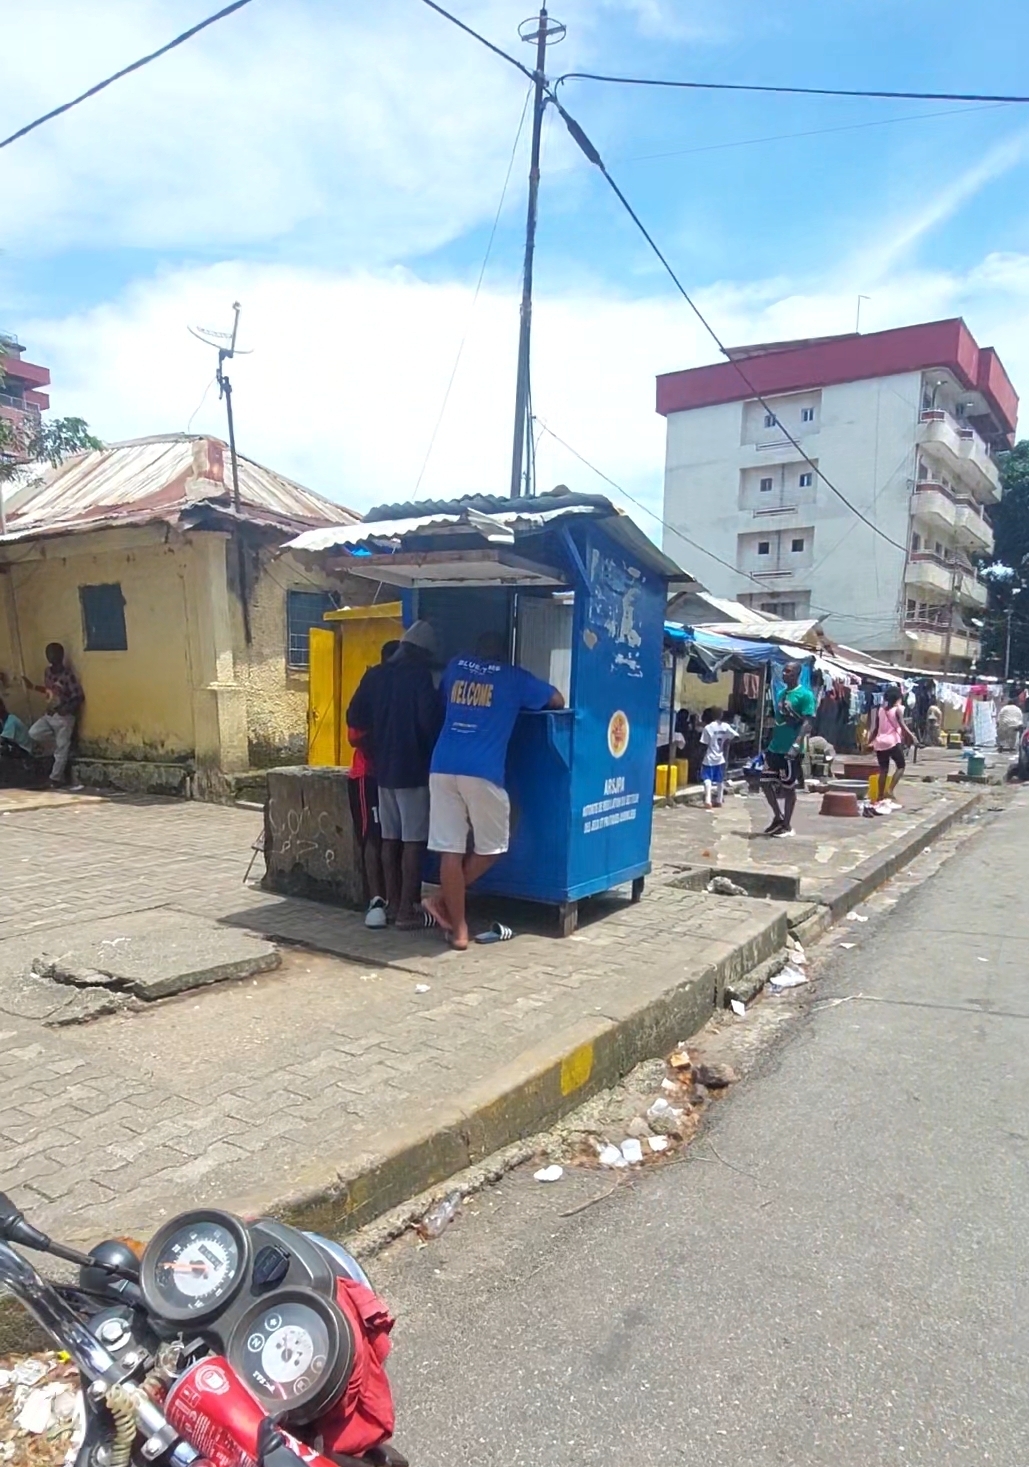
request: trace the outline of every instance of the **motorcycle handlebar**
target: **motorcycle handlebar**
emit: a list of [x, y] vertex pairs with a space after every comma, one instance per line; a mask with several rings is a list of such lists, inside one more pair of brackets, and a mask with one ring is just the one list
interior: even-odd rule
[[68, 1353], [86, 1381], [108, 1378], [116, 1366], [113, 1358], [81, 1322], [58, 1292], [49, 1284], [7, 1242], [0, 1242], [0, 1286], [7, 1288], [47, 1332], [57, 1340]]
[[[119, 1384], [126, 1372], [76, 1316], [62, 1296], [6, 1242], [0, 1241], [0, 1293], [5, 1287], [69, 1355], [82, 1377], [84, 1395], [95, 1398], [95, 1391], [103, 1398], [104, 1387]], [[163, 1436], [175, 1467], [189, 1467], [200, 1455], [194, 1448], [179, 1438], [158, 1406], [140, 1390], [132, 1389], [132, 1402], [139, 1428], [147, 1438]], [[94, 1392], [88, 1389], [98, 1382]]]

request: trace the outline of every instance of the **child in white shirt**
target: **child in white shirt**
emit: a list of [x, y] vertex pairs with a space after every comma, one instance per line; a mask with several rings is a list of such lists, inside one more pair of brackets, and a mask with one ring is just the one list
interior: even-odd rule
[[704, 726], [701, 735], [701, 743], [705, 747], [701, 773], [705, 794], [705, 808], [721, 807], [724, 800], [724, 781], [727, 764], [727, 749], [736, 736], [736, 730], [725, 721], [722, 710], [715, 708], [706, 709], [703, 715]]

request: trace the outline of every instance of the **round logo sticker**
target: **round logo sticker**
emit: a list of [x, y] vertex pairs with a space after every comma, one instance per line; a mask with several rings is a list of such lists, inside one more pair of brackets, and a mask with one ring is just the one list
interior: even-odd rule
[[629, 743], [630, 731], [630, 725], [626, 714], [622, 710], [617, 710], [612, 714], [608, 724], [607, 739], [609, 750], [613, 757], [620, 758], [625, 753]]
[[226, 1375], [219, 1367], [211, 1365], [203, 1365], [197, 1372], [195, 1378], [196, 1384], [201, 1390], [215, 1394], [223, 1394], [229, 1390], [229, 1381]]

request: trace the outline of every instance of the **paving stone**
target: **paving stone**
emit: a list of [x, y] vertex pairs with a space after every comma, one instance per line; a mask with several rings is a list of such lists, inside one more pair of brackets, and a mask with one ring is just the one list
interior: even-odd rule
[[[241, 886], [261, 815], [194, 803], [103, 800], [86, 805], [51, 803], [4, 816], [5, 882], [0, 891], [0, 1158], [16, 1195], [46, 1230], [80, 1245], [116, 1231], [147, 1233], [181, 1207], [250, 1196], [262, 1187], [282, 1191], [318, 1157], [333, 1155], [341, 1166], [419, 1120], [429, 1107], [484, 1083], [519, 1056], [594, 1014], [616, 1012], [641, 983], [675, 982], [705, 944], [731, 938], [742, 911], [774, 909], [768, 904], [663, 888], [652, 880], [637, 907], [623, 898], [586, 904], [583, 926], [570, 941], [555, 938], [548, 913], [517, 924], [515, 942], [454, 955], [432, 934], [366, 934], [359, 914], [331, 910]], [[285, 947], [280, 969], [69, 1028], [47, 1029], [38, 1017], [7, 1015], [17, 978], [43, 949], [136, 980], [142, 971], [127, 961], [151, 939], [155, 963], [198, 930], [213, 944], [225, 938], [269, 949], [276, 935], [359, 953], [362, 962]], [[701, 842], [724, 843], [707, 865], [742, 865], [739, 801], [717, 833], [704, 811], [674, 811], [655, 820], [655, 854], [667, 870], [697, 858]], [[813, 852], [825, 839], [825, 821], [792, 844]], [[870, 832], [847, 857], [872, 854]], [[36, 1157], [38, 1191], [27, 1174]], [[760, 858], [785, 862], [782, 849]]]

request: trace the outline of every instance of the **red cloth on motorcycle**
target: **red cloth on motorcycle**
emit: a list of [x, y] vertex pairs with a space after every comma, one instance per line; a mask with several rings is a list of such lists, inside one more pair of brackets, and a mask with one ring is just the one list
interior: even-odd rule
[[324, 1450], [358, 1457], [388, 1439], [394, 1431], [395, 1417], [391, 1388], [383, 1365], [391, 1347], [389, 1338], [394, 1322], [385, 1305], [369, 1287], [341, 1276], [337, 1280], [336, 1301], [350, 1323], [355, 1345], [354, 1364], [344, 1392], [338, 1402], [317, 1421], [317, 1428], [324, 1441]]

